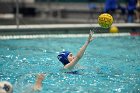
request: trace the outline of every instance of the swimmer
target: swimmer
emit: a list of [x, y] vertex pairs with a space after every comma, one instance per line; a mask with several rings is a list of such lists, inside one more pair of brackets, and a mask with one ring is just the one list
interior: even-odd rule
[[93, 36], [92, 38], [93, 33], [94, 32], [90, 31], [88, 38], [84, 45], [81, 47], [76, 56], [74, 56], [71, 52], [67, 51], [60, 52], [58, 56], [57, 57], [60, 62], [64, 65], [64, 69], [72, 69], [78, 62], [82, 57], [86, 49], [89, 44], [93, 39]]
[[[7, 81], [3, 81], [1, 82], [0, 83], [0, 93], [13, 93], [13, 87], [11, 83]], [[34, 85], [31, 90], [32, 92], [30, 93], [37, 91], [41, 91], [42, 87], [42, 82], [44, 79], [45, 75], [43, 74], [39, 74], [37, 77], [36, 81]], [[29, 92], [28, 89], [27, 92]]]
[[1, 81], [0, 84], [0, 93], [13, 93], [13, 88], [11, 83], [7, 81]]

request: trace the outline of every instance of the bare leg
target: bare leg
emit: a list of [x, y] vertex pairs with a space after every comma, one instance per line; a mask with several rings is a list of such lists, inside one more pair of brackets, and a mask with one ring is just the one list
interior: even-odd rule
[[136, 18], [137, 18], [136, 22], [140, 22], [140, 12], [138, 11], [136, 11]]
[[45, 75], [43, 74], [39, 74], [37, 77], [36, 81], [33, 88], [33, 91], [40, 91], [42, 87], [42, 82], [44, 79]]

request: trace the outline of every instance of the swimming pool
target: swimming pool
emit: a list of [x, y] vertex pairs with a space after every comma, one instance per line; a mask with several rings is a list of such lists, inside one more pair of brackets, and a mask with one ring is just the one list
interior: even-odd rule
[[28, 89], [27, 87], [35, 81], [35, 75], [38, 73], [48, 73], [43, 82], [43, 90], [39, 93], [139, 93], [140, 91], [140, 37], [134, 36], [126, 36], [122, 37], [97, 37], [88, 47], [83, 57], [78, 64], [81, 66], [74, 69], [77, 70], [82, 74], [67, 74], [62, 72], [61, 69], [63, 65], [58, 61], [56, 57], [58, 53], [63, 50], [71, 50], [75, 54], [84, 43], [86, 39], [85, 37], [69, 38], [55, 38], [33, 39], [18, 39], [0, 40], [0, 80], [7, 80], [11, 82], [14, 86], [14, 93], [23, 93], [23, 91]]

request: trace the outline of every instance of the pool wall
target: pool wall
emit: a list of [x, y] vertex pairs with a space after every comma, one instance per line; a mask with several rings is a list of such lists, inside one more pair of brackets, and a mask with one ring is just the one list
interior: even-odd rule
[[[92, 30], [96, 33], [108, 33], [109, 31], [109, 29], [105, 29], [101, 28], [98, 24], [57, 24], [43, 25], [39, 24], [41, 25], [22, 25], [18, 26], [18, 29], [16, 25], [6, 25], [0, 26], [0, 34], [1, 36], [6, 35], [35, 35], [42, 34], [40, 35], [45, 34], [86, 34], [90, 31], [88, 30]], [[130, 23], [126, 23], [124, 24], [113, 24], [113, 25], [118, 27], [119, 29], [120, 34], [122, 32], [140, 32], [140, 24]]]

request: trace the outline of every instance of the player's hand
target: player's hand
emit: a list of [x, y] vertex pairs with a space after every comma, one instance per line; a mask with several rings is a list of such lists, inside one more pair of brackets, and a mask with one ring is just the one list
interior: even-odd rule
[[89, 44], [93, 39], [92, 35], [95, 33], [90, 30], [89, 36], [87, 41], [88, 41]]

